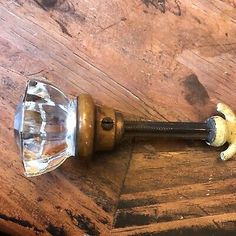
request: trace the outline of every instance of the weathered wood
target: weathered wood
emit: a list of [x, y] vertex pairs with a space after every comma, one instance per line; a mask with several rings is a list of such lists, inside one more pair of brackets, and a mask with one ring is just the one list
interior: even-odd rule
[[[216, 233], [219, 228], [227, 233], [228, 228], [222, 226], [226, 218], [230, 216], [235, 217], [235, 209], [236, 205], [234, 192], [235, 176], [235, 162], [222, 163], [216, 159], [217, 151], [207, 149], [205, 146], [198, 145], [198, 152], [195, 147], [190, 147], [182, 144], [182, 151], [173, 147], [175, 151], [171, 151], [171, 141], [167, 151], [163, 144], [160, 140], [159, 143], [148, 144], [139, 143], [138, 147], [134, 148], [129, 170], [123, 188], [115, 218], [114, 227], [114, 232], [118, 234], [122, 232], [127, 234], [134, 233], [160, 233], [163, 231], [170, 231], [176, 228], [181, 232], [188, 228], [188, 234], [197, 230], [188, 226], [195, 226], [201, 229], [205, 228], [209, 234], [212, 230]], [[136, 226], [145, 226], [146, 231], [142, 228]]]
[[90, 166], [86, 166], [77, 159], [69, 159], [57, 170], [43, 176], [28, 179], [24, 177], [13, 135], [13, 122], [16, 105], [28, 79], [37, 76], [46, 76], [68, 94], [76, 95], [81, 92], [90, 92], [98, 103], [111, 106], [118, 110], [147, 119], [201, 121], [214, 113], [216, 103], [220, 100], [235, 108], [236, 72], [236, 2], [232, 0], [202, 0], [198, 1], [176, 0], [95, 1], [55, 0], [0, 0], [0, 169], [0, 231], [15, 235], [82, 235], [86, 233], [92, 235], [126, 234], [157, 235], [207, 235], [212, 233], [216, 235], [229, 234], [236, 230], [235, 181], [235, 159], [224, 164], [216, 159], [219, 151], [196, 142], [162, 140], [144, 141], [136, 140], [134, 147], [125, 141], [116, 152], [98, 155]]

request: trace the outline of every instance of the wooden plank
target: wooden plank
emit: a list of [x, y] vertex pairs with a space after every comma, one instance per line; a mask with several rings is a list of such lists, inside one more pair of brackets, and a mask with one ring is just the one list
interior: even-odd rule
[[229, 213], [231, 214], [211, 215], [212, 216], [199, 217], [197, 221], [193, 219], [180, 220], [171, 222], [165, 222], [157, 224], [153, 224], [142, 226], [122, 228], [120, 229], [115, 229], [112, 231], [113, 235], [136, 235], [143, 236], [150, 235], [154, 236], [161, 235], [216, 235], [231, 235], [235, 232], [235, 228], [236, 214], [234, 213]]
[[[39, 55], [35, 50], [35, 46], [15, 35], [10, 40], [9, 36], [4, 29], [9, 29], [10, 25], [15, 28], [14, 24], [19, 24], [17, 29], [21, 29], [20, 25], [30, 30], [29, 25], [25, 24], [21, 25], [23, 18], [21, 20], [14, 14], [15, 18], [10, 17], [13, 13], [9, 11], [1, 3], [1, 19], [4, 23], [1, 28], [1, 55], [0, 62], [1, 68], [0, 73], [1, 81], [0, 85], [1, 95], [1, 111], [6, 111], [1, 114], [1, 138], [0, 136], [1, 149], [0, 153], [1, 159], [1, 175], [0, 186], [6, 186], [1, 190], [0, 207], [0, 231], [6, 232], [12, 234], [17, 233], [25, 236], [25, 232], [49, 235], [62, 235], [67, 234], [72, 235], [86, 233], [94, 235], [98, 235], [102, 233], [108, 234], [112, 219], [113, 211], [115, 210], [121, 187], [126, 170], [130, 155], [130, 147], [129, 143], [122, 145], [120, 149], [115, 152], [100, 155], [90, 166], [86, 166], [76, 159], [67, 160], [62, 167], [55, 171], [44, 176], [28, 179], [24, 177], [22, 168], [15, 143], [13, 129], [13, 123], [15, 108], [24, 89], [26, 81], [30, 78], [40, 75], [45, 75], [61, 87], [69, 94], [76, 95], [83, 90], [79, 89], [75, 80], [70, 81], [59, 78], [55, 74], [48, 66], [49, 60], [53, 63], [58, 59], [48, 59], [53, 55], [51, 54], [47, 60], [45, 54], [40, 54], [40, 49], [38, 49]], [[88, 92], [90, 82], [85, 81], [82, 85]], [[61, 65], [61, 70], [56, 72], [57, 74], [64, 70], [65, 66]], [[68, 79], [69, 75], [65, 69], [64, 73]], [[103, 95], [107, 101], [108, 97], [104, 91]], [[44, 34], [38, 42], [43, 42]], [[105, 82], [99, 86], [106, 86]], [[16, 34], [11, 31], [12, 35]], [[19, 14], [18, 10], [15, 14]], [[42, 59], [38, 56], [42, 55]]]
[[[168, 235], [172, 233], [182, 235], [194, 234], [198, 235], [204, 232], [213, 233], [228, 233], [235, 229], [221, 221], [221, 216], [235, 213], [235, 195], [234, 191], [235, 179], [235, 161], [233, 160], [227, 163], [220, 162], [217, 158], [219, 151], [206, 149], [206, 147], [196, 142], [185, 143], [177, 142], [166, 140], [165, 144], [161, 141], [147, 144], [143, 141], [137, 141], [134, 148], [130, 165], [125, 181], [115, 217], [113, 233], [128, 235], [136, 233], [142, 235]], [[218, 223], [215, 226], [215, 219]], [[199, 222], [196, 226], [194, 222]], [[212, 217], [210, 221], [208, 216]]]
[[[223, 178], [227, 178], [234, 177], [236, 168], [234, 161], [226, 163], [222, 163], [217, 160], [217, 152], [196, 151], [171, 152], [157, 152], [157, 154], [150, 157], [150, 154], [137, 153], [133, 154], [130, 168], [126, 179], [127, 183], [124, 187], [123, 192], [126, 193], [149, 191], [153, 189], [161, 189], [165, 187], [175, 187], [184, 183], [188, 185], [207, 181], [208, 182], [210, 178], [217, 180], [221, 180]], [[138, 176], [138, 178], [134, 178], [133, 176]]]
[[128, 209], [133, 207], [150, 205], [152, 204], [163, 203], [167, 201], [171, 202], [183, 199], [200, 198], [204, 197], [207, 199], [213, 193], [215, 197], [222, 194], [227, 194], [232, 192], [234, 188], [235, 179], [229, 179], [214, 181], [213, 177], [209, 177], [209, 182], [190, 184], [190, 185], [186, 184], [182, 186], [161, 189], [135, 193], [123, 194], [120, 199], [118, 209], [124, 209], [122, 208]]
[[[234, 0], [205, 0], [195, 1], [179, 0], [157, 1], [139, 0], [131, 1], [121, 0], [117, 1], [33, 0], [0, 1], [0, 175], [0, 230], [11, 234], [28, 235], [40, 234], [51, 235], [109, 235], [114, 220], [113, 234], [163, 234], [202, 235], [212, 233], [220, 235], [230, 233], [235, 229], [235, 160], [223, 164], [215, 159], [220, 150], [209, 149], [201, 144], [193, 142], [149, 140], [145, 141], [136, 140], [132, 153], [132, 159], [130, 163], [131, 145], [125, 141], [115, 153], [99, 154], [89, 168], [75, 159], [68, 160], [57, 170], [44, 176], [28, 179], [23, 176], [13, 133], [13, 125], [14, 112], [27, 80], [37, 76], [46, 76], [68, 94], [75, 95], [81, 92], [90, 92], [98, 104], [106, 104], [124, 112], [131, 116], [162, 120], [203, 120], [215, 112], [215, 106], [218, 101], [226, 102], [233, 107], [236, 101], [235, 95], [236, 83], [235, 77], [236, 67], [235, 27], [236, 15]], [[126, 213], [141, 215], [141, 227], [137, 223], [137, 217], [130, 223], [131, 218], [122, 226], [117, 223]], [[148, 217], [162, 217], [162, 222], [147, 221]], [[209, 215], [205, 214], [199, 207], [206, 210]], [[170, 214], [171, 218], [164, 220]]]
[[[226, 212], [230, 213], [234, 211], [236, 203], [235, 194], [221, 194], [218, 196], [210, 196], [211, 192], [209, 188], [204, 197], [200, 198], [196, 198], [192, 199], [192, 195], [189, 199], [186, 196], [186, 200], [179, 200], [171, 202], [159, 203], [144, 206], [140, 206], [123, 210], [118, 210], [117, 215], [117, 220], [115, 226], [117, 228], [138, 225], [147, 225], [152, 223], [156, 223], [172, 221], [177, 220], [188, 219], [202, 217], [208, 215], [214, 215], [223, 214]], [[181, 196], [181, 192], [179, 194], [183, 199], [185, 195]]]

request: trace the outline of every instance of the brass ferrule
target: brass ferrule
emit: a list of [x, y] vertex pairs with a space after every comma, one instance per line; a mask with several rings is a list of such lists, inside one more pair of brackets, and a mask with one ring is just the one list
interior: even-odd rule
[[88, 94], [80, 94], [77, 99], [77, 138], [76, 142], [77, 146], [76, 150], [77, 154], [80, 158], [86, 159], [90, 159], [94, 151], [108, 151], [113, 149], [119, 143], [123, 136], [124, 130], [124, 122], [123, 115], [120, 113], [115, 111], [114, 109], [103, 106], [98, 106], [94, 104], [92, 97]]

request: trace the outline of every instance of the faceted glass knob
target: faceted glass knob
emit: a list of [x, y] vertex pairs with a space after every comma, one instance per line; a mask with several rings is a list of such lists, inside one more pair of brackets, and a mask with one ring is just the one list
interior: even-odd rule
[[103, 106], [95, 105], [92, 97], [88, 94], [81, 94], [77, 97], [71, 98], [68, 97], [56, 87], [46, 82], [38, 80], [29, 80], [27, 85], [22, 102], [18, 105], [15, 116], [14, 127], [16, 140], [19, 146], [26, 176], [36, 176], [55, 169], [66, 160], [70, 156], [78, 156], [84, 160], [89, 161], [94, 151], [108, 151], [113, 149], [120, 142], [125, 132], [129, 136], [173, 137], [175, 138], [196, 139], [205, 140], [210, 146], [220, 146], [227, 142], [229, 143], [229, 147], [225, 151], [221, 153], [221, 159], [226, 160], [232, 157], [236, 152], [236, 117], [233, 111], [226, 105], [221, 103], [217, 105], [217, 110], [225, 116], [225, 119], [219, 116], [213, 116], [206, 121], [198, 123], [194, 122], [170, 122], [148, 121], [136, 121], [124, 120], [123, 115], [111, 108]]
[[25, 93], [22, 102], [18, 105], [15, 116], [14, 125], [16, 141], [19, 147], [23, 163], [26, 176], [36, 176], [45, 173], [54, 169], [64, 162], [69, 157], [75, 155], [76, 123], [77, 102], [76, 98], [69, 99], [64, 93], [54, 86], [44, 81], [31, 80], [28, 81]]

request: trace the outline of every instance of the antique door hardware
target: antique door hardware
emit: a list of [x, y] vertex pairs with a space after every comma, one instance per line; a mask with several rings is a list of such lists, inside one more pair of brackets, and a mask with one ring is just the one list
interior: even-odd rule
[[54, 169], [64, 162], [69, 156], [78, 156], [81, 158], [88, 159], [92, 156], [93, 152], [111, 150], [119, 144], [125, 133], [131, 136], [145, 136], [177, 138], [205, 140], [208, 145], [219, 147], [223, 145], [227, 142], [229, 145], [227, 149], [220, 154], [221, 160], [226, 160], [232, 157], [236, 152], [236, 118], [233, 112], [227, 105], [220, 103], [217, 106], [217, 111], [224, 115], [225, 119], [220, 116], [213, 116], [202, 122], [170, 122], [148, 121], [139, 121], [125, 120], [122, 114], [111, 108], [95, 105], [92, 98], [89, 94], [81, 94], [76, 98], [69, 98], [55, 86], [43, 80], [28, 80], [23, 99], [17, 107], [14, 124], [16, 139], [24, 166], [26, 176], [34, 176], [39, 175]]

